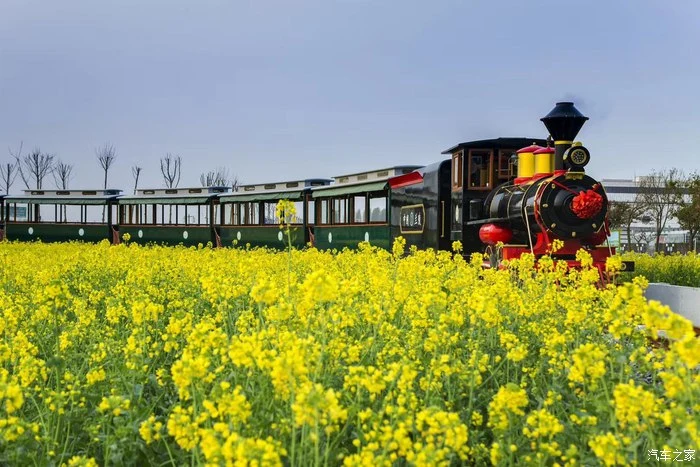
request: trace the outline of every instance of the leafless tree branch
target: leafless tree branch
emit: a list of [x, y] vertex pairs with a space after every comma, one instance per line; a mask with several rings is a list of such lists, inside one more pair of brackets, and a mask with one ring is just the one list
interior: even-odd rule
[[33, 151], [21, 157], [17, 155], [15, 155], [19, 173], [27, 188], [30, 189], [30, 184], [34, 184], [36, 189], [41, 189], [43, 186], [43, 182], [46, 176], [53, 171], [54, 154], [42, 153], [39, 148], [35, 148]]
[[17, 169], [17, 162], [7, 162], [2, 168], [0, 172], [0, 179], [2, 180], [4, 193], [9, 195], [10, 189], [16, 178], [19, 172]]
[[[104, 189], [107, 190], [108, 180], [108, 172], [113, 163], [116, 158], [116, 150], [114, 146], [109, 143], [105, 143], [103, 146], [95, 149], [95, 153], [99, 163], [102, 168], [104, 172]], [[102, 220], [104, 223], [105, 217], [105, 209], [103, 206]]]
[[22, 160], [21, 162], [23, 146], [23, 141], [21, 141], [18, 149], [15, 153], [12, 149], [8, 147], [9, 152], [11, 157], [15, 160], [16, 169], [22, 180], [26, 188], [29, 189], [29, 181], [27, 177], [22, 169]]
[[181, 156], [168, 153], [164, 157], [160, 159], [160, 166], [166, 188], [176, 188], [179, 184], [181, 173], [181, 163], [182, 161]]
[[109, 143], [105, 143], [103, 146], [95, 149], [95, 153], [99, 163], [102, 168], [104, 172], [104, 188], [107, 189], [108, 177], [108, 173], [109, 169], [115, 161], [116, 157], [116, 150], [114, 146]]
[[229, 172], [227, 168], [223, 167], [218, 167], [217, 169], [200, 175], [200, 183], [205, 187], [226, 187], [230, 185], [231, 181], [229, 178]]
[[53, 173], [54, 180], [58, 189], [67, 190], [68, 186], [74, 167], [72, 164], [65, 163], [59, 159], [55, 164], [54, 168]]
[[141, 171], [142, 171], [142, 167], [136, 166], [136, 165], [131, 168], [133, 179], [134, 177], [134, 194], [136, 194], [138, 185], [138, 183]]

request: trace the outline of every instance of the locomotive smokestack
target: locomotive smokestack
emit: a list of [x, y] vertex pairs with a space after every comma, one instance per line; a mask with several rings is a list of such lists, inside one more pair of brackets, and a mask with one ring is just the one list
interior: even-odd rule
[[563, 163], [563, 157], [564, 153], [571, 145], [574, 139], [588, 118], [582, 115], [575, 107], [572, 102], [559, 102], [546, 116], [541, 119], [554, 140], [555, 147], [554, 170], [561, 170], [564, 168]]

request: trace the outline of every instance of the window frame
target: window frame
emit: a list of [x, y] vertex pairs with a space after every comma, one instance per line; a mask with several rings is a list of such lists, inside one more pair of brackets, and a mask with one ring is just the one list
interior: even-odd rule
[[[476, 148], [474, 149], [470, 149], [468, 153], [468, 162], [467, 185], [467, 189], [473, 191], [489, 191], [493, 189], [493, 174], [494, 176], [493, 164], [494, 154], [493, 150], [487, 149], [480, 149]], [[473, 153], [481, 153], [488, 154], [487, 165], [487, 184], [484, 186], [472, 186], [472, 161]]]
[[[372, 192], [366, 193], [367, 197], [367, 224], [388, 224], [390, 219], [390, 201], [389, 190], [385, 191], [377, 192]], [[377, 199], [382, 197], [385, 201], [384, 208], [384, 220], [380, 221], [371, 221], [371, 199]]]
[[502, 180], [506, 181], [512, 177], [512, 164], [510, 163], [510, 159], [514, 151], [510, 150], [500, 149], [498, 152], [497, 177], [497, 180]]
[[451, 185], [453, 191], [458, 191], [463, 189], [463, 180], [464, 150], [452, 153], [452, 170], [451, 174], [452, 176]]

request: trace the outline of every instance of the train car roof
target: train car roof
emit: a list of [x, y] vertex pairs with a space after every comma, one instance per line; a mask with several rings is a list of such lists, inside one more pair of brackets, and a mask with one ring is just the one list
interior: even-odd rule
[[195, 187], [191, 188], [177, 188], [167, 189], [163, 188], [138, 190], [137, 195], [124, 195], [117, 198], [118, 204], [128, 205], [145, 204], [204, 204], [221, 193], [227, 192], [230, 188], [228, 187]]
[[254, 201], [279, 200], [283, 199], [296, 200], [301, 199], [304, 192], [309, 190], [310, 187], [299, 187], [298, 189], [274, 190], [255, 192], [237, 192], [222, 194], [218, 196], [221, 203], [243, 202]]
[[422, 167], [422, 165], [405, 165], [401, 166], [396, 166], [374, 170], [341, 175], [333, 177], [335, 183], [347, 183], [367, 181], [374, 179], [380, 179], [387, 178], [411, 172]]
[[330, 184], [333, 179], [325, 178], [311, 178], [307, 179], [256, 184], [242, 184], [237, 187], [237, 191], [250, 192], [254, 191], [261, 192], [271, 190], [280, 191], [290, 189], [297, 189], [315, 186], [321, 186]]
[[304, 192], [308, 192], [312, 187], [329, 185], [333, 180], [326, 178], [311, 178], [295, 181], [287, 181], [263, 184], [247, 185], [242, 185], [238, 187], [238, 191], [219, 195], [219, 198], [222, 203], [255, 201], [278, 200], [284, 199], [297, 200], [301, 199]]
[[230, 191], [232, 187], [224, 186], [210, 186], [208, 187], [193, 187], [171, 188], [154, 188], [138, 189], [136, 195], [129, 195], [132, 196], [144, 196], [153, 195], [158, 196], [169, 195], [173, 196], [199, 194], [211, 194], [224, 193]]
[[312, 198], [319, 198], [344, 195], [348, 194], [372, 192], [382, 191], [387, 188], [389, 179], [398, 176], [410, 173], [423, 166], [411, 165], [409, 166], [399, 166], [383, 169], [358, 173], [335, 177], [335, 184], [328, 186], [312, 188]]
[[442, 152], [442, 154], [451, 154], [458, 150], [467, 149], [496, 149], [500, 148], [517, 149], [529, 146], [534, 143], [543, 146], [547, 145], [547, 140], [539, 138], [517, 137], [501, 137], [493, 139], [477, 140], [460, 143]]
[[68, 190], [51, 190], [36, 189], [32, 190], [24, 190], [24, 195], [4, 195], [4, 202], [15, 203], [50, 204], [101, 205], [117, 198], [122, 192], [122, 190], [114, 189], [78, 190], [74, 189]]

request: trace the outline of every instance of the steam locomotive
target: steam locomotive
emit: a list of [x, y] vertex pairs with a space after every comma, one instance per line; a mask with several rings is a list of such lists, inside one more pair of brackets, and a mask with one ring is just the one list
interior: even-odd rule
[[[302, 247], [310, 243], [320, 249], [353, 248], [363, 241], [388, 249], [398, 235], [419, 248], [452, 249], [452, 241], [461, 240], [465, 254], [488, 251], [491, 265], [529, 252], [537, 256], [551, 252], [554, 239], [564, 243], [553, 255], [575, 266], [575, 253], [583, 247], [591, 253], [595, 265], [602, 269], [613, 249], [604, 245], [609, 233], [607, 223], [608, 198], [602, 185], [583, 171], [590, 159], [590, 152], [574, 139], [587, 119], [569, 102], [560, 102], [542, 120], [551, 136], [547, 139], [501, 138], [461, 143], [443, 152], [449, 158], [427, 166], [403, 166], [333, 177], [239, 186], [233, 193], [228, 187], [206, 187], [139, 190], [135, 195], [124, 195], [121, 190], [26, 190], [24, 195], [0, 195], [1, 226], [0, 234], [11, 240], [63, 241], [68, 240], [119, 242], [128, 237], [132, 242], [194, 245], [210, 243], [215, 246], [283, 247], [289, 239], [279, 234], [276, 202], [286, 199], [296, 203], [292, 240], [293, 246]], [[81, 216], [70, 218], [79, 207]]]
[[[571, 266], [576, 266], [576, 252], [583, 248], [591, 254], [596, 266], [603, 270], [607, 258], [615, 253], [613, 249], [605, 244], [609, 233], [607, 220], [608, 200], [603, 185], [586, 174], [584, 168], [590, 160], [590, 151], [574, 139], [588, 118], [582, 115], [571, 102], [559, 102], [542, 120], [550, 135], [549, 139], [500, 138], [495, 140], [475, 141], [457, 145], [442, 153], [452, 155], [449, 166], [438, 165], [423, 171], [423, 178], [429, 178], [431, 170], [437, 171], [437, 179], [451, 177], [447, 183], [438, 181], [439, 186], [450, 187], [449, 198], [445, 192], [437, 202], [452, 205], [452, 234], [449, 240], [461, 240], [466, 252], [489, 252], [491, 265], [505, 259], [515, 258], [527, 252], [538, 256], [551, 253], [554, 240], [561, 240], [563, 246], [553, 253], [554, 258], [568, 261]], [[393, 198], [420, 193], [406, 186], [401, 194], [400, 183], [389, 181], [398, 187]]]

